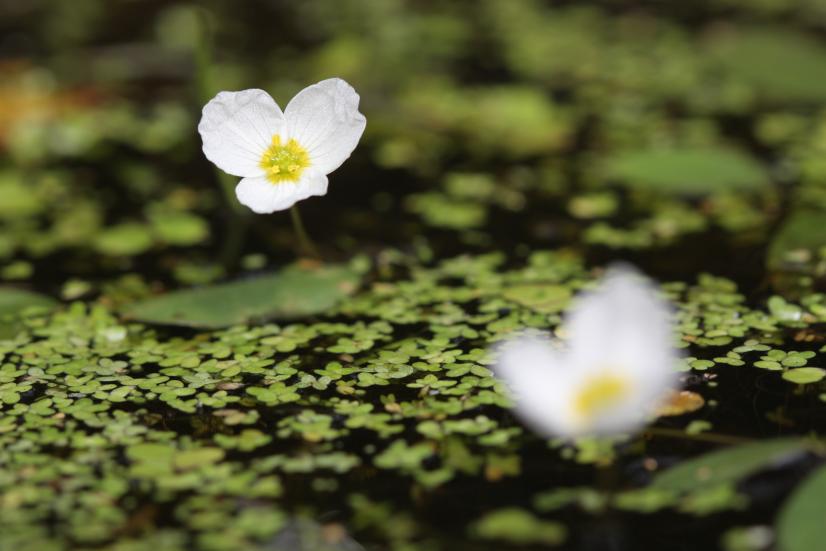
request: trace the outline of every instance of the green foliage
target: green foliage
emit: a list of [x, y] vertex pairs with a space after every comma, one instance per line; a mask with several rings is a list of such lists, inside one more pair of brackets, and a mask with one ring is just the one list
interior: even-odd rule
[[329, 309], [355, 289], [358, 283], [358, 274], [346, 266], [330, 266], [314, 269], [307, 269], [292, 265], [275, 274], [255, 277], [245, 280], [174, 292], [126, 306], [124, 313], [128, 318], [153, 323], [208, 328], [223, 327], [255, 320], [296, 318], [323, 312]]
[[806, 209], [799, 209], [792, 212], [772, 239], [767, 255], [767, 265], [770, 270], [789, 270], [798, 271], [812, 265], [826, 250], [826, 238], [822, 229], [826, 223], [826, 211], [814, 211]]
[[781, 28], [745, 28], [723, 31], [710, 44], [711, 54], [726, 73], [750, 87], [753, 94], [761, 98], [777, 101], [791, 100], [819, 102], [826, 98], [826, 84], [815, 76], [826, 70], [826, 47], [805, 34]]
[[801, 367], [788, 370], [783, 373], [783, 378], [789, 381], [799, 384], [809, 384], [817, 382], [823, 379], [826, 375], [826, 371], [820, 368], [810, 367]]
[[[558, 326], [561, 311], [576, 291], [590, 285], [593, 277], [577, 256], [557, 251], [537, 251], [519, 265], [503, 266], [504, 255], [460, 256], [426, 267], [399, 255], [386, 276], [371, 275], [360, 293], [344, 297], [314, 318], [274, 324], [237, 325], [176, 338], [135, 322], [121, 323], [107, 307], [75, 303], [53, 313], [34, 310], [22, 318], [20, 336], [0, 344], [4, 360], [0, 368], [0, 460], [8, 467], [0, 480], [5, 515], [16, 515], [15, 527], [37, 527], [46, 515], [56, 515], [58, 531], [88, 543], [117, 539], [118, 525], [141, 508], [110, 509], [111, 520], [96, 522], [94, 534], [74, 523], [72, 511], [98, 507], [85, 490], [69, 494], [56, 514], [49, 504], [56, 491], [53, 481], [110, 493], [129, 504], [136, 491], [151, 503], [165, 503], [176, 511], [173, 525], [212, 539], [217, 518], [228, 531], [227, 546], [261, 541], [262, 533], [284, 528], [284, 506], [296, 495], [291, 483], [303, 476], [313, 480], [312, 499], [326, 500], [333, 475], [339, 492], [372, 491], [358, 480], [367, 475], [414, 492], [446, 492], [469, 481], [495, 494], [498, 487], [535, 476], [521, 450], [537, 443], [507, 412], [511, 399], [490, 372], [487, 348], [511, 332], [526, 327]], [[746, 361], [777, 363], [776, 381], [807, 368], [815, 353], [786, 348], [766, 336], [781, 334], [788, 320], [784, 309], [750, 308], [732, 281], [704, 275], [694, 284], [672, 283], [663, 288], [678, 305], [678, 339], [715, 354], [715, 360], [687, 359], [687, 370], [751, 369]], [[780, 440], [735, 447], [681, 463], [657, 476], [652, 486], [627, 489], [611, 499], [595, 491], [558, 491], [536, 499], [537, 511], [574, 507], [592, 513], [608, 508], [645, 513], [668, 507], [697, 516], [746, 507], [749, 502], [732, 487], [757, 471], [809, 449], [801, 440]], [[517, 512], [463, 520], [480, 541], [557, 542], [564, 534], [557, 522], [542, 519], [526, 508]], [[592, 440], [567, 447], [558, 442], [540, 453], [542, 462], [579, 468], [619, 460], [614, 441]], [[395, 508], [410, 542], [423, 528]], [[35, 480], [25, 475], [32, 462], [52, 465]], [[710, 431], [694, 422], [685, 424], [686, 437]], [[802, 313], [795, 325], [808, 328], [809, 309], [797, 304]], [[715, 388], [701, 383], [693, 388], [708, 400]], [[260, 525], [249, 520], [259, 514], [279, 521]], [[236, 508], [228, 504], [241, 497], [254, 500]], [[0, 541], [18, 541], [7, 531]], [[409, 277], [392, 275], [402, 269]], [[771, 346], [754, 339], [761, 335]]]
[[801, 484], [784, 505], [777, 520], [777, 539], [780, 550], [787, 551], [804, 551], [816, 549], [822, 545], [822, 535], [823, 523], [826, 518], [822, 504], [823, 497], [826, 490], [826, 467], [821, 466], [805, 480]]
[[145, 226], [137, 223], [126, 223], [108, 228], [97, 236], [95, 240], [95, 247], [98, 252], [109, 255], [118, 256], [131, 256], [140, 254], [146, 252], [152, 245], [152, 236], [149, 229]]
[[609, 173], [630, 186], [668, 194], [700, 195], [728, 190], [749, 191], [758, 191], [765, 188], [768, 183], [768, 177], [762, 166], [752, 158], [742, 153], [718, 148], [704, 148], [702, 149], [669, 149], [650, 150], [622, 153], [608, 160]]
[[[0, 242], [0, 279], [20, 285], [0, 292], [0, 550], [294, 549], [494, 550], [584, 541], [578, 531], [609, 519], [645, 527], [624, 533], [630, 549], [644, 540], [668, 542], [687, 515], [704, 547], [754, 551], [771, 546], [768, 515], [822, 451], [815, 441], [823, 436], [826, 275], [823, 38], [816, 32], [826, 12], [820, 0], [717, 0], [705, 3], [551, 3], [534, 0], [422, 2], [339, 0], [261, 3], [248, 10], [226, 0], [200, 5], [164, 5], [135, 14], [114, 2], [38, 2], [8, 13], [10, 27], [25, 29], [0, 82]], [[508, 391], [493, 377], [488, 349], [514, 332], [530, 328], [555, 331], [572, 299], [613, 259], [631, 259], [658, 279], [675, 307], [675, 343], [685, 351], [680, 376], [700, 410], [675, 407], [637, 436], [544, 442], [515, 420]], [[353, 82], [370, 123], [354, 158], [330, 177], [330, 194], [301, 206], [325, 260], [360, 257], [361, 266], [277, 270], [292, 258], [295, 239], [284, 214], [243, 217], [241, 234], [201, 152], [196, 127], [203, 94], [254, 87], [265, 89], [282, 102], [309, 83], [334, 74]], [[780, 546], [813, 547], [815, 494], [822, 493], [819, 471], [786, 504], [777, 525]], [[595, 482], [614, 473], [610, 493]]]
[[790, 459], [805, 452], [808, 448], [804, 440], [793, 438], [787, 439], [775, 439], [746, 444], [712, 452], [695, 459], [688, 460], [656, 476], [652, 484], [652, 488], [680, 493], [696, 491], [700, 489], [735, 483], [761, 470], [779, 466]]
[[0, 287], [0, 316], [5, 317], [19, 315], [30, 309], [42, 311], [46, 311], [51, 310], [57, 307], [58, 302], [51, 298], [40, 294], [15, 288], [7, 287]]
[[472, 534], [479, 538], [492, 539], [521, 544], [535, 543], [549, 545], [556, 545], [564, 541], [566, 532], [563, 526], [558, 523], [538, 519], [529, 512], [519, 508], [506, 508], [489, 513], [480, 519], [472, 528]]

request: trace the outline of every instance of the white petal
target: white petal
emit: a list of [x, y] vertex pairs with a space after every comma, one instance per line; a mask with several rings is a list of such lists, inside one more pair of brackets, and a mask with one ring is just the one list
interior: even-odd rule
[[357, 145], [366, 126], [366, 118], [358, 110], [359, 96], [347, 82], [338, 78], [331, 78], [310, 86], [301, 91], [290, 101], [285, 110], [285, 116], [287, 123], [286, 138], [293, 138], [309, 152], [313, 168], [327, 175], [340, 166], [350, 155]]
[[264, 176], [243, 178], [236, 187], [236, 196], [240, 202], [258, 214], [265, 214], [290, 208], [297, 202], [312, 196], [326, 194], [328, 181], [326, 175], [308, 170], [298, 182], [291, 182], [287, 181], [274, 184]]
[[[498, 351], [494, 371], [513, 389], [517, 414], [539, 434], [567, 437], [607, 434], [630, 431], [644, 424], [649, 414], [669, 388], [675, 387], [677, 380], [676, 363], [678, 355], [672, 343], [673, 333], [670, 308], [651, 283], [631, 269], [612, 269], [598, 288], [578, 298], [566, 317], [566, 331], [569, 337], [567, 350], [561, 351], [549, 339], [520, 338], [503, 345]], [[623, 392], [590, 412], [578, 411], [577, 399], [587, 387], [608, 377], [616, 377], [623, 385]]]
[[574, 422], [572, 411], [569, 405], [573, 389], [572, 371], [565, 364], [564, 353], [554, 348], [550, 339], [533, 335], [526, 335], [509, 340], [502, 344], [495, 353], [496, 361], [493, 367], [495, 374], [502, 379], [513, 392], [516, 414], [537, 432], [548, 437], [574, 435], [578, 429]]
[[[632, 268], [611, 268], [596, 290], [588, 292], [577, 298], [565, 320], [565, 325], [569, 338], [569, 347], [578, 363], [590, 365], [597, 369], [620, 365], [636, 370], [641, 366], [662, 363], [646, 361], [653, 358], [660, 360], [674, 357], [672, 317], [672, 311], [667, 302], [659, 296], [657, 289], [646, 279]], [[666, 371], [672, 366], [661, 366], [661, 371]], [[643, 370], [641, 374], [648, 375], [648, 370]]]
[[657, 405], [658, 399], [670, 388], [676, 385], [678, 375], [676, 368], [679, 355], [673, 344], [672, 310], [667, 302], [659, 296], [657, 289], [645, 278], [631, 268], [614, 268], [609, 271], [597, 289], [577, 299], [566, 319], [566, 325], [569, 336], [569, 360], [580, 378], [596, 377], [605, 370], [633, 380], [633, 393], [615, 408], [606, 411], [605, 423], [611, 427], [621, 425], [624, 419], [629, 424]]
[[263, 153], [271, 143], [273, 135], [281, 131], [284, 124], [284, 115], [270, 95], [260, 89], [251, 89], [238, 92], [221, 92], [208, 102], [203, 109], [198, 129], [203, 141], [203, 151], [207, 158], [225, 172], [236, 176], [249, 177], [261, 175], [263, 171], [259, 165]]

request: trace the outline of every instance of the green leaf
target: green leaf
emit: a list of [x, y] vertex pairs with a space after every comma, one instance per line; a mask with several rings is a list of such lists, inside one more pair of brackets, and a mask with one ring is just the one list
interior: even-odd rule
[[823, 499], [826, 494], [826, 466], [821, 466], [800, 485], [783, 506], [778, 516], [777, 527], [778, 548], [782, 551], [809, 551], [822, 548], [823, 542], [823, 528], [826, 523], [826, 510], [823, 506]]
[[770, 100], [799, 101], [820, 101], [826, 98], [826, 81], [822, 77], [826, 68], [826, 49], [816, 40], [800, 33], [779, 28], [766, 27], [735, 30], [718, 36], [711, 42], [711, 57], [720, 65], [721, 69], [752, 88], [755, 93]]
[[759, 471], [782, 463], [790, 458], [802, 453], [809, 449], [805, 441], [798, 438], [782, 438], [745, 444], [708, 453], [699, 457], [682, 463], [661, 473], [655, 477], [650, 487], [679, 493], [690, 492], [727, 483], [735, 483]]
[[26, 310], [35, 310], [50, 311], [58, 306], [59, 302], [47, 296], [11, 287], [0, 287], [0, 339], [11, 338], [17, 333], [21, 326], [18, 316]]
[[569, 303], [572, 295], [571, 289], [562, 285], [546, 284], [528, 284], [526, 285], [518, 285], [507, 287], [502, 293], [505, 298], [543, 313], [557, 313], [562, 311]]
[[106, 229], [99, 233], [94, 242], [94, 246], [97, 251], [106, 255], [119, 256], [132, 256], [140, 254], [152, 247], [153, 241], [152, 234], [147, 226], [137, 223], [124, 223]]
[[768, 299], [767, 304], [770, 313], [776, 318], [781, 321], [798, 321], [801, 319], [803, 312], [799, 306], [788, 302], [783, 298], [775, 295]]
[[487, 514], [471, 527], [473, 535], [479, 538], [501, 540], [518, 544], [540, 544], [555, 545], [564, 541], [566, 534], [565, 527], [556, 522], [543, 520], [535, 516], [529, 511], [514, 507], [509, 507], [496, 510]]
[[817, 382], [823, 379], [826, 374], [826, 370], [814, 367], [801, 367], [799, 368], [790, 369], [782, 374], [783, 379], [799, 384], [808, 384]]
[[455, 199], [439, 193], [427, 193], [413, 194], [407, 200], [408, 209], [420, 215], [426, 223], [433, 226], [454, 229], [466, 229], [480, 227], [485, 223], [487, 212], [483, 205], [463, 199]]
[[16, 315], [29, 308], [38, 308], [48, 310], [55, 308], [59, 302], [47, 296], [32, 292], [10, 287], [0, 287], [0, 317], [12, 315]]
[[219, 448], [207, 447], [182, 451], [175, 454], [174, 459], [174, 464], [177, 469], [184, 470], [193, 469], [213, 464], [224, 458], [224, 451]]
[[169, 444], [151, 443], [143, 443], [131, 446], [125, 450], [126, 455], [130, 460], [140, 463], [145, 462], [171, 464], [176, 452], [175, 448]]
[[770, 270], [782, 270], [791, 265], [808, 263], [820, 249], [826, 247], [826, 234], [823, 230], [826, 225], [826, 211], [799, 210], [792, 213], [782, 225], [772, 240], [767, 253], [767, 265]]
[[204, 328], [218, 328], [263, 319], [292, 319], [324, 312], [332, 307], [342, 298], [350, 294], [357, 286], [360, 274], [347, 266], [327, 266], [320, 268], [308, 269], [293, 265], [277, 273], [223, 284], [174, 292], [129, 305], [123, 312], [125, 316], [142, 322]]
[[751, 157], [739, 152], [723, 148], [694, 148], [692, 149], [654, 149], [634, 151], [619, 154], [608, 160], [608, 172], [630, 187], [656, 190], [666, 193], [693, 195], [699, 195], [712, 192], [732, 190], [753, 191], [760, 190], [768, 184], [769, 179], [762, 165]]
[[188, 212], [166, 212], [160, 211], [151, 213], [150, 218], [152, 229], [160, 240], [169, 244], [182, 246], [198, 244], [209, 236], [209, 226], [203, 218]]
[[32, 192], [32, 187], [19, 176], [17, 172], [5, 171], [0, 176], [0, 195], [4, 198], [0, 206], [0, 219], [9, 220], [25, 219], [43, 211], [48, 204]]

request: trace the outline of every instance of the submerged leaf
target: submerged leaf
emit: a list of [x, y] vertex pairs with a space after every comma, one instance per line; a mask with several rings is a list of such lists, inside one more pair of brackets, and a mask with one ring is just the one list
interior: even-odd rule
[[360, 274], [346, 266], [327, 266], [315, 269], [308, 269], [292, 265], [277, 273], [223, 284], [174, 292], [129, 305], [123, 313], [129, 318], [149, 323], [206, 328], [216, 328], [268, 318], [289, 319], [321, 313], [332, 307], [342, 298], [350, 294], [356, 288]]

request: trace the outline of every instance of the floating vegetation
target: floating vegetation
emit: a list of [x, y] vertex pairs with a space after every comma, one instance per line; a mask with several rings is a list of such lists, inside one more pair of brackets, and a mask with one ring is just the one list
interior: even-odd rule
[[[8, 13], [0, 68], [0, 550], [310, 550], [693, 549], [811, 551], [822, 538], [826, 412], [826, 53], [826, 12], [820, 2], [718, 0], [695, 5], [642, 5], [629, 1], [550, 4], [532, 0], [377, 2], [366, 0], [195, 4], [139, 2], [132, 6], [87, 0], [22, 4]], [[631, 262], [655, 282], [651, 292], [674, 307], [673, 330], [635, 348], [640, 362], [662, 368], [657, 346], [677, 349], [671, 379], [680, 383], [646, 411], [645, 421], [607, 433], [537, 434], [521, 421], [518, 395], [499, 378], [493, 350], [524, 332], [546, 333], [562, 347], [575, 338], [565, 321], [583, 293], [593, 292], [616, 261]], [[302, 213], [257, 215], [241, 206], [234, 193], [238, 179], [216, 171], [205, 158], [197, 129], [202, 107], [221, 91], [260, 89], [278, 99], [320, 91], [308, 83], [343, 78], [359, 92], [336, 85], [343, 102], [293, 120], [350, 122], [354, 132], [327, 164], [311, 138], [275, 141], [268, 126], [246, 168], [265, 171], [264, 193], [313, 175], [315, 188], [285, 202], [245, 200], [258, 211], [274, 211], [325, 189], [326, 199], [301, 202]], [[627, 333], [609, 325], [596, 346], [619, 350]], [[618, 389], [602, 380], [595, 391], [601, 401]], [[279, 120], [277, 108], [267, 100], [262, 109]], [[312, 168], [334, 173], [328, 184]]]

